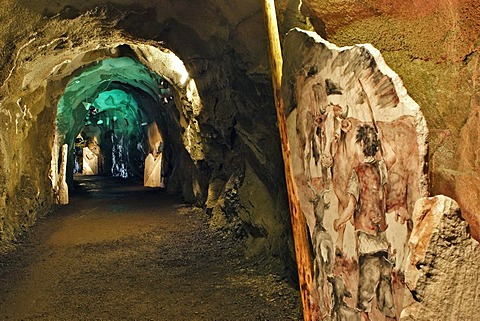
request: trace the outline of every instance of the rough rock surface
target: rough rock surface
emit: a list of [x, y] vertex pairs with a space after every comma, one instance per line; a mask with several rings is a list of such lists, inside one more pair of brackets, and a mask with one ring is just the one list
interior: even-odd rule
[[405, 302], [401, 320], [477, 320], [480, 301], [480, 244], [471, 237], [467, 223], [462, 219], [459, 206], [454, 200], [444, 196], [436, 196], [431, 198], [423, 198], [416, 202], [414, 214], [414, 228], [409, 243], [410, 250], [409, 261], [405, 274], [407, 286], [410, 291], [406, 291]]
[[[251, 169], [248, 176], [268, 191], [266, 203], [275, 205], [273, 217], [287, 211], [284, 182], [270, 80], [266, 38], [261, 1], [253, 0], [158, 1], [142, 0], [102, 0], [53, 2], [48, 0], [0, 0], [0, 177], [0, 240], [11, 240], [52, 208], [54, 196], [49, 176], [54, 140], [55, 108], [72, 72], [94, 60], [123, 54], [111, 51], [118, 43], [169, 49], [184, 62], [191, 78], [195, 81], [202, 104], [202, 112], [194, 108], [180, 91], [176, 94], [178, 110], [164, 116], [169, 120], [178, 154], [168, 187], [171, 191], [181, 191], [186, 200], [214, 208], [227, 225], [229, 214], [224, 210], [242, 208], [223, 204], [249, 205], [248, 200], [232, 196], [231, 182], [249, 183], [244, 180], [247, 161]], [[474, 235], [480, 240], [480, 206], [478, 141], [479, 71], [478, 38], [480, 27], [478, 19], [480, 8], [476, 0], [403, 1], [303, 0], [301, 10], [308, 20], [298, 13], [299, 0], [280, 0], [277, 5], [281, 34], [298, 24], [307, 29], [310, 22], [324, 38], [340, 46], [358, 43], [371, 43], [382, 52], [387, 64], [399, 74], [411, 96], [418, 102], [430, 129], [429, 175], [432, 194], [442, 193], [457, 199]], [[265, 237], [268, 248], [282, 252], [290, 239], [289, 234], [276, 238], [278, 232]], [[274, 230], [288, 231], [288, 218], [282, 216]], [[152, 54], [141, 49], [137, 53], [145, 63]], [[54, 82], [50, 79], [52, 70], [66, 74]], [[261, 219], [256, 219], [253, 232], [265, 228]], [[196, 146], [187, 150], [182, 147], [188, 139]], [[70, 59], [74, 64], [59, 64]]]
[[299, 293], [286, 280], [281, 266], [272, 261], [256, 257], [249, 259], [242, 255], [243, 241], [228, 237], [222, 232], [212, 233], [202, 209], [186, 205], [175, 196], [165, 191], [141, 187], [139, 182], [125, 182], [118, 178], [97, 178], [85, 176], [78, 181], [81, 192], [72, 196], [70, 205], [62, 207], [55, 213], [39, 220], [21, 240], [23, 244], [6, 255], [0, 255], [0, 320], [185, 320], [234, 320], [238, 321], [285, 320], [303, 320]]

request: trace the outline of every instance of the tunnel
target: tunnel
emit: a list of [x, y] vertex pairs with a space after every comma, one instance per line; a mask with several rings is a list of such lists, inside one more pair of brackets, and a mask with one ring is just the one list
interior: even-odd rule
[[[473, 308], [478, 304], [479, 221], [478, 88], [478, 8], [473, 1], [440, 1], [435, 5], [418, 1], [385, 3], [349, 1], [278, 0], [136, 1], [126, 0], [56, 1], [2, 0], [0, 41], [0, 278], [5, 295], [0, 295], [0, 314], [3, 318], [84, 319], [286, 320], [291, 319], [320, 320], [426, 320], [455, 318], [474, 320]], [[383, 266], [376, 279], [366, 271], [366, 262]], [[375, 218], [367, 216], [365, 207], [375, 201]], [[366, 172], [377, 178], [367, 185]], [[278, 50], [275, 55], [275, 36], [278, 31]], [[445, 304], [451, 296], [455, 307]]]
[[[82, 67], [70, 81], [58, 103], [56, 117], [56, 142], [60, 147], [67, 143], [67, 148], [66, 180], [72, 185], [73, 174], [104, 175], [116, 177], [144, 179], [146, 185], [165, 187], [164, 177], [176, 162], [174, 155], [182, 155], [181, 151], [175, 151], [181, 144], [179, 117], [183, 107], [177, 109], [173, 101], [174, 97], [168, 81], [163, 77], [149, 70], [139, 62], [127, 56], [96, 61], [93, 65]], [[178, 59], [168, 67], [170, 74], [176, 73], [182, 75], [179, 80], [182, 86], [187, 82], [188, 75], [182, 62]], [[150, 153], [153, 157], [156, 170], [152, 177], [151, 164], [146, 165], [146, 159]], [[52, 171], [58, 170], [58, 165], [53, 161]], [[122, 45], [124, 51], [129, 50], [133, 52], [128, 46]], [[56, 179], [52, 177], [52, 184], [56, 185]], [[53, 153], [59, 154], [58, 147]], [[56, 160], [57, 156], [53, 155], [52, 160]]]

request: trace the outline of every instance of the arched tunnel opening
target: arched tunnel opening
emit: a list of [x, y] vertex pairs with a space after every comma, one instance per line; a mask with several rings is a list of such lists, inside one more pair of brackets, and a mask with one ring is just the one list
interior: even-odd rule
[[[169, 177], [176, 172], [177, 176], [172, 190], [177, 191], [182, 189], [183, 179], [178, 173], [185, 173], [183, 166], [191, 163], [187, 148], [183, 136], [185, 131], [180, 124], [186, 122], [187, 108], [191, 106], [199, 111], [201, 106], [194, 80], [189, 77], [182, 61], [174, 54], [167, 50], [150, 46], [138, 47], [148, 52], [141, 52], [157, 70], [152, 70], [138, 60], [138, 55], [132, 47], [126, 44], [120, 44], [110, 49], [83, 53], [76, 58], [88, 62], [73, 66], [67, 66], [72, 62], [66, 62], [54, 68], [59, 68], [56, 75], [47, 88], [55, 92], [50, 94], [59, 98], [55, 109], [54, 138], [50, 175], [54, 194], [60, 204], [68, 204], [68, 192], [74, 191], [74, 178], [82, 175], [115, 177], [140, 181], [146, 186], [168, 188]], [[67, 75], [61, 74], [64, 69], [69, 70]], [[63, 90], [57, 82], [66, 84]], [[90, 62], [84, 57], [94, 57]]]
[[147, 187], [165, 187], [165, 179], [168, 175], [171, 165], [168, 160], [173, 158], [175, 145], [171, 144], [170, 136], [179, 136], [180, 128], [171, 121], [177, 111], [170, 86], [167, 80], [149, 70], [136, 60], [128, 57], [103, 59], [83, 68], [69, 82], [58, 104], [56, 116], [56, 133], [61, 145], [68, 144], [67, 171], [67, 181], [72, 182], [72, 174], [85, 175], [99, 175], [126, 178], [141, 179]]

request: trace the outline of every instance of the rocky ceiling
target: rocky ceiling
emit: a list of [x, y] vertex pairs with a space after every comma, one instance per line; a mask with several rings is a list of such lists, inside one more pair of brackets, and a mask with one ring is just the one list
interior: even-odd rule
[[[156, 117], [172, 147], [169, 190], [183, 193], [185, 199], [206, 207], [213, 226], [240, 227], [249, 237], [249, 249], [256, 253], [273, 253], [287, 263], [291, 258], [287, 250], [291, 242], [282, 163], [271, 88], [266, 35], [261, 0], [207, 0], [203, 1], [173, 0], [52, 1], [1, 0], [0, 25], [0, 196], [0, 239], [12, 240], [40, 216], [50, 210], [54, 200], [52, 188], [56, 173], [51, 170], [52, 151], [58, 153], [59, 143], [55, 128], [57, 107], [68, 85], [86, 69], [106, 59], [127, 57], [141, 63], [150, 73], [138, 78], [142, 66], [134, 72], [118, 75], [121, 86], [99, 89], [129, 89], [146, 111], [146, 117]], [[386, 61], [402, 78], [409, 93], [419, 104], [430, 130], [429, 182], [430, 192], [446, 194], [458, 200], [477, 237], [480, 226], [478, 218], [480, 197], [478, 176], [480, 155], [474, 147], [479, 143], [478, 48], [480, 27], [477, 20], [480, 8], [474, 0], [442, 1], [435, 8], [421, 1], [378, 3], [374, 1], [333, 0], [276, 1], [282, 36], [293, 26], [311, 29], [310, 21], [318, 33], [341, 46], [369, 42], [382, 51]], [[164, 114], [150, 113], [156, 102], [156, 76], [169, 80], [174, 98], [172, 108]], [[182, 62], [189, 80], [183, 81], [177, 62]], [[86, 96], [96, 97], [100, 91], [90, 86]], [[138, 80], [144, 76], [150, 79], [143, 83]]]

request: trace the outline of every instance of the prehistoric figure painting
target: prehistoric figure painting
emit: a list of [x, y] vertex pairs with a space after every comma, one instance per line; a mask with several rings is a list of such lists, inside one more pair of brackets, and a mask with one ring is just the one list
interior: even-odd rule
[[377, 50], [368, 44], [339, 48], [310, 32], [294, 29], [286, 37], [284, 47], [284, 94], [288, 132], [295, 178], [302, 210], [306, 218], [312, 241], [312, 247], [315, 257], [313, 266], [315, 287], [313, 301], [320, 320], [398, 320], [402, 309], [405, 261], [408, 239], [412, 229], [411, 216], [415, 201], [426, 194], [423, 160], [426, 152], [426, 125], [418, 106], [408, 95], [399, 78], [385, 63]]

